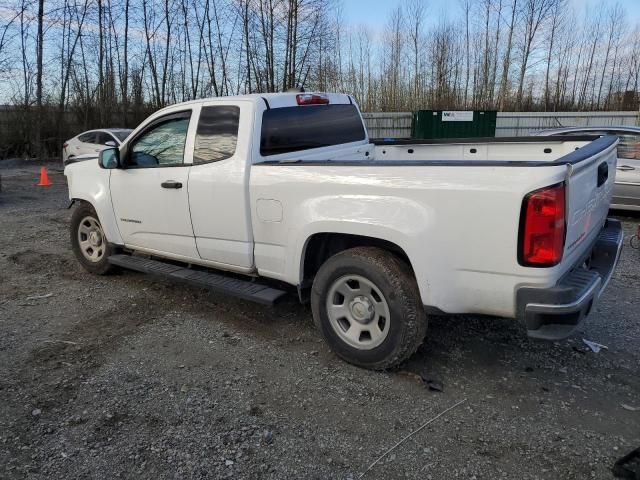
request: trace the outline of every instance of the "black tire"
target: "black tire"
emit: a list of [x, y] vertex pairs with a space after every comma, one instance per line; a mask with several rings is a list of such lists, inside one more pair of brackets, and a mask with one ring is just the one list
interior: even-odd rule
[[[115, 267], [108, 262], [108, 257], [116, 252], [116, 247], [109, 243], [102, 232], [100, 221], [96, 212], [92, 205], [86, 202], [80, 202], [76, 207], [72, 215], [70, 225], [70, 238], [73, 251], [76, 257], [84, 269], [92, 274], [105, 275], [115, 270]], [[102, 241], [100, 246], [102, 254], [96, 257], [95, 261], [90, 260], [83, 252], [83, 249], [80, 243], [80, 235], [79, 231], [83, 223], [87, 226], [89, 219], [93, 219], [99, 228], [101, 233]]]
[[[391, 253], [382, 249], [373, 247], [357, 247], [336, 254], [323, 264], [315, 277], [311, 293], [311, 303], [314, 321], [316, 325], [333, 351], [340, 357], [348, 362], [367, 369], [382, 370], [396, 366], [414, 354], [423, 341], [427, 330], [427, 319], [415, 278], [410, 268], [402, 259]], [[328, 298], [330, 294], [336, 295], [335, 286], [351, 276], [361, 277], [372, 283], [382, 295], [390, 316], [386, 335], [379, 345], [369, 349], [356, 348], [341, 337], [329, 317], [327, 310], [328, 303], [336, 301]], [[346, 305], [346, 298], [340, 302]]]

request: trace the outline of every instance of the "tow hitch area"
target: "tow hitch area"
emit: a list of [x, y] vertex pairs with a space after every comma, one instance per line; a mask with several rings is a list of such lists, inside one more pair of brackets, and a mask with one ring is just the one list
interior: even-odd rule
[[619, 258], [623, 242], [622, 226], [618, 220], [608, 219], [606, 225], [601, 231], [592, 251], [589, 269], [577, 268], [571, 271], [553, 287], [544, 289], [525, 287], [519, 289], [517, 295], [519, 318], [524, 320], [529, 337], [544, 340], [559, 340], [567, 337], [575, 331], [590, 312], [592, 306], [606, 287], [614, 271]]

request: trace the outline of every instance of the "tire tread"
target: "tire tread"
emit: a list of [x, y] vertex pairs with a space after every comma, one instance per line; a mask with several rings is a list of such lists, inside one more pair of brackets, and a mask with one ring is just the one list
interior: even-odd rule
[[80, 249], [77, 239], [77, 231], [80, 221], [85, 217], [89, 215], [94, 216], [100, 223], [100, 220], [93, 206], [87, 202], [82, 201], [77, 205], [72, 214], [70, 224], [70, 239], [73, 252], [77, 259], [84, 269], [90, 273], [98, 275], [106, 275], [116, 270], [116, 267], [109, 263], [108, 257], [116, 252], [116, 248], [111, 244], [107, 242], [105, 254], [102, 260], [96, 263], [92, 263], [85, 259]]
[[413, 272], [407, 263], [389, 251], [375, 247], [356, 247], [338, 253], [325, 262], [316, 276], [312, 290], [312, 304], [314, 324], [322, 332], [322, 321], [318, 302], [322, 300], [320, 291], [327, 286], [319, 284], [325, 283], [334, 265], [356, 261], [368, 264], [387, 278], [397, 296], [394, 301], [402, 305], [404, 320], [400, 338], [395, 344], [392, 352], [380, 360], [372, 362], [360, 360], [351, 356], [347, 357], [339, 351], [335, 352], [341, 357], [349, 362], [359, 366], [375, 370], [386, 370], [398, 365], [415, 353], [424, 340], [427, 329], [427, 319]]

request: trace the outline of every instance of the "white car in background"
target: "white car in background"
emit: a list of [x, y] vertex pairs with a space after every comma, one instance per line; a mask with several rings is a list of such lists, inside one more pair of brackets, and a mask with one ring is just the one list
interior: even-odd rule
[[617, 149], [617, 162], [615, 183], [611, 208], [625, 210], [640, 211], [640, 127], [628, 126], [596, 126], [586, 127], [569, 127], [546, 130], [537, 133], [536, 135], [548, 136], [615, 135], [619, 138]]
[[102, 149], [113, 147], [119, 147], [122, 143], [132, 131], [132, 129], [113, 128], [111, 129], [100, 129], [87, 131], [80, 134], [67, 141], [63, 144], [62, 156], [64, 165], [67, 165], [71, 159], [82, 156], [85, 158], [88, 156], [96, 156]]

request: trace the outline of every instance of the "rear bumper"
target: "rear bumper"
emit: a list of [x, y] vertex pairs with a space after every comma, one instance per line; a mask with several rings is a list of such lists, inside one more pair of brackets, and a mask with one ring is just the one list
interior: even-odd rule
[[547, 340], [558, 340], [568, 337], [579, 327], [591, 310], [594, 303], [607, 286], [618, 262], [623, 242], [623, 235], [621, 222], [609, 218], [596, 240], [589, 256], [585, 261], [589, 268], [583, 268], [583, 261], [568, 273], [554, 286], [547, 288], [522, 287], [516, 292], [518, 318], [524, 322], [529, 337]]

